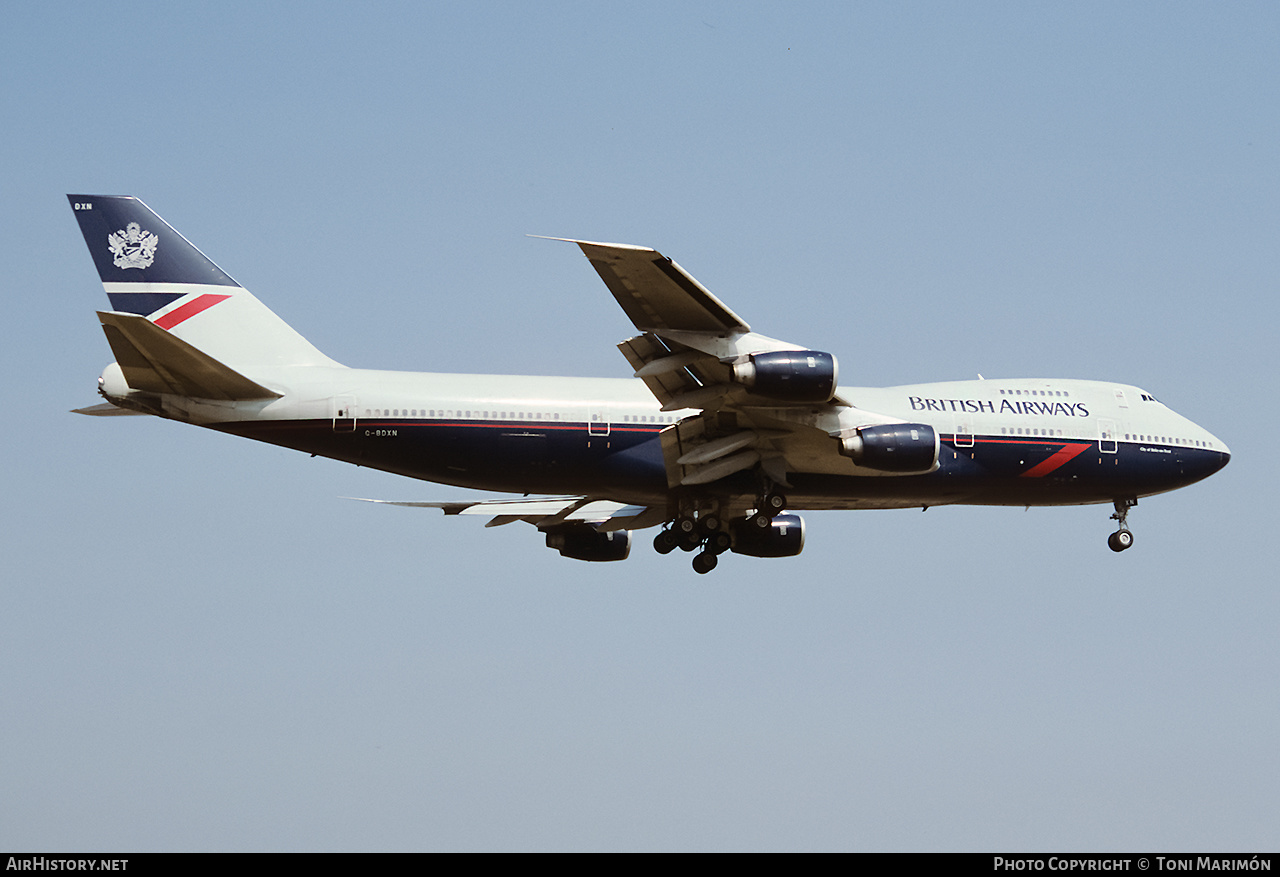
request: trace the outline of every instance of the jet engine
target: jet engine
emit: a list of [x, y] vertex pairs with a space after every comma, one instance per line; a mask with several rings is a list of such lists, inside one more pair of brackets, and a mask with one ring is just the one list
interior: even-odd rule
[[862, 427], [854, 435], [842, 438], [840, 452], [862, 466], [894, 473], [925, 473], [933, 470], [937, 465], [940, 446], [939, 439], [933, 427], [925, 424], [901, 423]]
[[799, 515], [781, 514], [774, 517], [767, 528], [758, 527], [755, 517], [736, 521], [733, 526], [733, 543], [730, 549], [735, 553], [755, 557], [791, 557], [801, 553], [804, 543], [804, 521]]
[[821, 403], [830, 401], [835, 396], [838, 374], [838, 362], [832, 354], [817, 351], [804, 350], [800, 351], [778, 351], [754, 354], [732, 364], [733, 380], [759, 395], [792, 402]]
[[574, 523], [554, 526], [545, 530], [547, 547], [555, 549], [563, 556], [579, 560], [603, 562], [624, 560], [628, 557], [631, 545], [631, 532], [626, 530], [602, 532], [585, 523]]

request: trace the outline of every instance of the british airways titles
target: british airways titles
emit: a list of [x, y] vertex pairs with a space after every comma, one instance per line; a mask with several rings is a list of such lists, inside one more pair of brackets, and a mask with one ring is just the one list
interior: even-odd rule
[[998, 409], [994, 400], [972, 400], [923, 398], [918, 396], [910, 396], [909, 400], [912, 410], [923, 411], [1015, 414], [1040, 416], [1049, 415], [1076, 417], [1089, 417], [1089, 412], [1083, 403], [1078, 403], [1000, 400]]

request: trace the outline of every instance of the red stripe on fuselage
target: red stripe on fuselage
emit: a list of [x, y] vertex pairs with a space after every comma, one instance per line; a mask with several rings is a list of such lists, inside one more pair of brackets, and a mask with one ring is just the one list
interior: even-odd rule
[[1023, 473], [1021, 477], [1041, 477], [1050, 473], [1064, 465], [1090, 447], [1089, 442], [1079, 444], [1067, 444], [1047, 459]]
[[157, 325], [166, 330], [170, 329], [188, 319], [222, 301], [231, 297], [230, 295], [204, 294], [171, 311], [153, 322]]

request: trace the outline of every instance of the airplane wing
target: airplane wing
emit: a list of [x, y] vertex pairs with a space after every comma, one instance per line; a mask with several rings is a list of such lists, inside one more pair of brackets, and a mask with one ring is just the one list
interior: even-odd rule
[[492, 516], [485, 526], [492, 527], [524, 520], [542, 530], [562, 524], [580, 523], [593, 525], [597, 530], [604, 532], [627, 529], [639, 529], [663, 523], [666, 517], [665, 509], [661, 510], [584, 496], [555, 496], [499, 500], [455, 501], [395, 501], [359, 498], [352, 499], [379, 504], [407, 507], [440, 509], [447, 515], [473, 515]]
[[627, 315], [639, 330], [656, 332], [681, 331], [719, 333], [750, 333], [750, 327], [674, 261], [649, 248], [572, 240], [580, 247]]
[[[733, 401], [749, 404], [750, 389], [735, 381], [733, 366], [754, 355], [785, 352], [811, 352], [800, 346], [752, 332], [750, 326], [675, 262], [651, 248], [565, 239], [578, 245], [629, 318], [643, 334], [619, 344], [619, 348], [668, 411], [687, 407], [716, 408]], [[768, 405], [812, 404], [812, 398], [800, 403], [785, 396], [768, 398]]]
[[[577, 244], [640, 333], [617, 346], [666, 411], [697, 409], [702, 413], [684, 420], [661, 434], [670, 487], [707, 484], [758, 465], [775, 483], [787, 485], [787, 471], [857, 472], [858, 466], [839, 452], [837, 439], [853, 433], [861, 425], [885, 420], [858, 410], [835, 394], [836, 364], [833, 356], [752, 332], [750, 326], [675, 262], [650, 248], [559, 238]], [[821, 374], [829, 380], [823, 391]]]

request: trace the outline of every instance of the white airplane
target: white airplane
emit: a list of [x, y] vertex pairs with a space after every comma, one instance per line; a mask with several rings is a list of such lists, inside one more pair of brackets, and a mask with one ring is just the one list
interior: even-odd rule
[[108, 401], [78, 413], [155, 415], [428, 481], [524, 496], [493, 500], [395, 503], [491, 517], [488, 526], [522, 520], [534, 524], [563, 556], [590, 561], [623, 560], [635, 530], [661, 526], [654, 543], [659, 552], [694, 551], [693, 569], [706, 574], [725, 550], [758, 557], [794, 556], [804, 547], [804, 522], [788, 510], [900, 508], [955, 504], [1033, 506], [1113, 503], [1118, 528], [1107, 541], [1117, 553], [1133, 545], [1126, 514], [1138, 499], [1198, 482], [1225, 466], [1231, 456], [1224, 442], [1132, 385], [1065, 379], [994, 379], [873, 388], [839, 386], [836, 357], [758, 334], [676, 263], [650, 248], [575, 240], [640, 333], [618, 345], [634, 371], [635, 380], [388, 372], [348, 368], [325, 356], [135, 197], [68, 195], [113, 309], [98, 314], [115, 359], [98, 378], [99, 393]]

